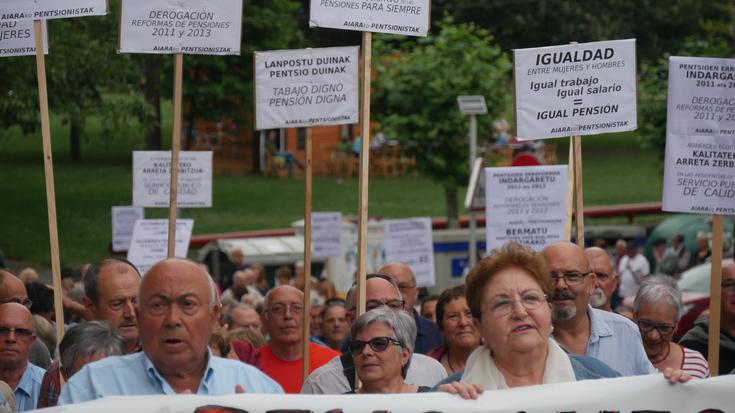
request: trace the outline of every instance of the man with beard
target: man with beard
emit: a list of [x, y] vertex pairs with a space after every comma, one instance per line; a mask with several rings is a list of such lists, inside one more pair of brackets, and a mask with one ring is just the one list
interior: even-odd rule
[[595, 274], [596, 280], [595, 288], [590, 300], [592, 307], [602, 310], [612, 312], [612, 299], [618, 284], [618, 275], [614, 273], [612, 260], [605, 250], [598, 247], [590, 247], [585, 250], [585, 254], [589, 264], [590, 270]]
[[546, 247], [542, 253], [549, 267], [551, 280], [554, 290], [550, 300], [552, 307], [553, 334], [558, 343], [568, 352], [572, 354], [589, 356], [601, 360], [624, 376], [647, 374], [657, 372], [646, 356], [638, 329], [630, 320], [613, 313], [592, 308], [589, 304], [596, 282], [595, 273], [591, 271], [583, 249], [575, 244], [563, 241], [554, 243]]

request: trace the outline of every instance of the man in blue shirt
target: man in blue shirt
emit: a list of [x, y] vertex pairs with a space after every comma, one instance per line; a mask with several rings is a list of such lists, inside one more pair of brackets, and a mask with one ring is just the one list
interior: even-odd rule
[[[0, 305], [0, 379], [8, 384], [13, 390], [16, 401], [17, 412], [21, 412], [36, 409], [41, 384], [45, 370], [29, 362], [28, 358], [29, 350], [36, 337], [33, 331], [33, 319], [29, 310], [23, 305], [13, 302]], [[6, 277], [12, 277], [6, 273]]]
[[283, 393], [282, 389], [277, 383], [255, 368], [237, 361], [214, 357], [208, 349], [212, 328], [217, 322], [222, 309], [216, 301], [214, 286], [209, 276], [194, 263], [184, 259], [167, 259], [156, 264], [147, 272], [141, 283], [138, 301], [138, 313], [139, 333], [143, 352], [125, 356], [111, 357], [89, 364], [72, 377], [62, 391], [59, 402], [63, 405], [91, 400], [110, 395], [140, 395], [173, 394], [226, 395], [238, 392], [259, 393]]

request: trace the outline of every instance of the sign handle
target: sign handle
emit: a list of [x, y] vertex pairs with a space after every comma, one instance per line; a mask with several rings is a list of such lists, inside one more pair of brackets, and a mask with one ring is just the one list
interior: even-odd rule
[[724, 224], [722, 215], [714, 215], [712, 219], [712, 246], [711, 269], [710, 300], [710, 314], [708, 346], [708, 360], [711, 376], [718, 376], [719, 366], [720, 333], [721, 293], [722, 265]]
[[361, 57], [362, 69], [362, 91], [360, 107], [361, 142], [360, 157], [359, 186], [359, 216], [358, 239], [358, 255], [357, 276], [358, 288], [357, 315], [362, 314], [365, 310], [366, 297], [365, 286], [366, 282], [367, 242], [368, 204], [369, 155], [370, 127], [371, 72], [372, 64], [372, 32], [363, 32], [362, 37]]
[[576, 201], [575, 207], [576, 211], [576, 217], [575, 221], [576, 229], [576, 241], [579, 246], [584, 247], [585, 243], [584, 234], [584, 214], [583, 185], [582, 162], [582, 151], [581, 136], [574, 136], [572, 139], [574, 150], [573, 152], [574, 158], [575, 193]]
[[39, 93], [39, 100], [44, 159], [44, 165], [50, 244], [51, 259], [54, 293], [54, 303], [56, 327], [57, 347], [64, 335], [64, 315], [62, 301], [62, 292], [60, 268], [60, 260], [57, 221], [53, 165], [53, 161], [46, 75], [44, 50], [43, 45], [42, 24], [40, 20], [34, 20], [34, 26], [37, 74]]
[[183, 53], [176, 53], [174, 60], [174, 71], [173, 122], [173, 128], [171, 148], [171, 166], [170, 197], [168, 219], [168, 246], [167, 257], [171, 258], [175, 257], [177, 212], [177, 202], [179, 163], [179, 157], [181, 138], [182, 98], [183, 70]]
[[571, 241], [573, 211], [574, 205], [574, 193], [575, 175], [574, 170], [575, 166], [574, 157], [574, 147], [573, 138], [570, 136], [569, 142], [569, 146], [567, 184], [567, 198], [566, 202], [567, 204], [565, 216], [566, 219], [565, 224], [565, 241]]
[[304, 285], [303, 289], [304, 297], [303, 326], [302, 383], [306, 380], [309, 374], [309, 356], [310, 334], [310, 323], [311, 319], [310, 315], [311, 305], [310, 295], [311, 289], [311, 271], [312, 253], [311, 249], [312, 233], [312, 224], [311, 220], [312, 216], [312, 128], [306, 128], [306, 138], [305, 147], [306, 151], [305, 168], [305, 186], [304, 209]]

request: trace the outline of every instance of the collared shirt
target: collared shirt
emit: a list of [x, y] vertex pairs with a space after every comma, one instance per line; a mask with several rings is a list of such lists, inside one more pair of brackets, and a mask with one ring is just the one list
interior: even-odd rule
[[639, 330], [633, 322], [622, 316], [611, 312], [595, 309], [588, 305], [587, 311], [590, 321], [590, 335], [585, 356], [597, 358], [624, 376], [644, 375], [658, 372], [646, 356]]
[[[112, 356], [87, 365], [74, 375], [63, 389], [59, 399], [59, 405], [77, 403], [115, 395], [170, 395], [176, 393], [166, 380], [160, 374], [144, 352], [121, 356]], [[236, 385], [241, 385], [247, 393], [284, 393], [279, 385], [256, 368], [238, 361], [213, 356], [209, 351], [205, 370], [196, 394], [201, 395], [223, 395], [234, 394]]]
[[36, 409], [43, 377], [45, 373], [45, 370], [29, 362], [14, 391], [14, 395], [16, 399], [16, 407], [18, 412], [21, 412]]

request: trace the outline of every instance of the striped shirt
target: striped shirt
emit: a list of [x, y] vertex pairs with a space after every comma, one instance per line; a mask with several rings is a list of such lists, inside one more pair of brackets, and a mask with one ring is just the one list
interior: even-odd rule
[[694, 378], [706, 378], [710, 377], [710, 372], [708, 364], [706, 360], [701, 353], [683, 346], [679, 345], [682, 351], [682, 357], [681, 370], [688, 374]]

